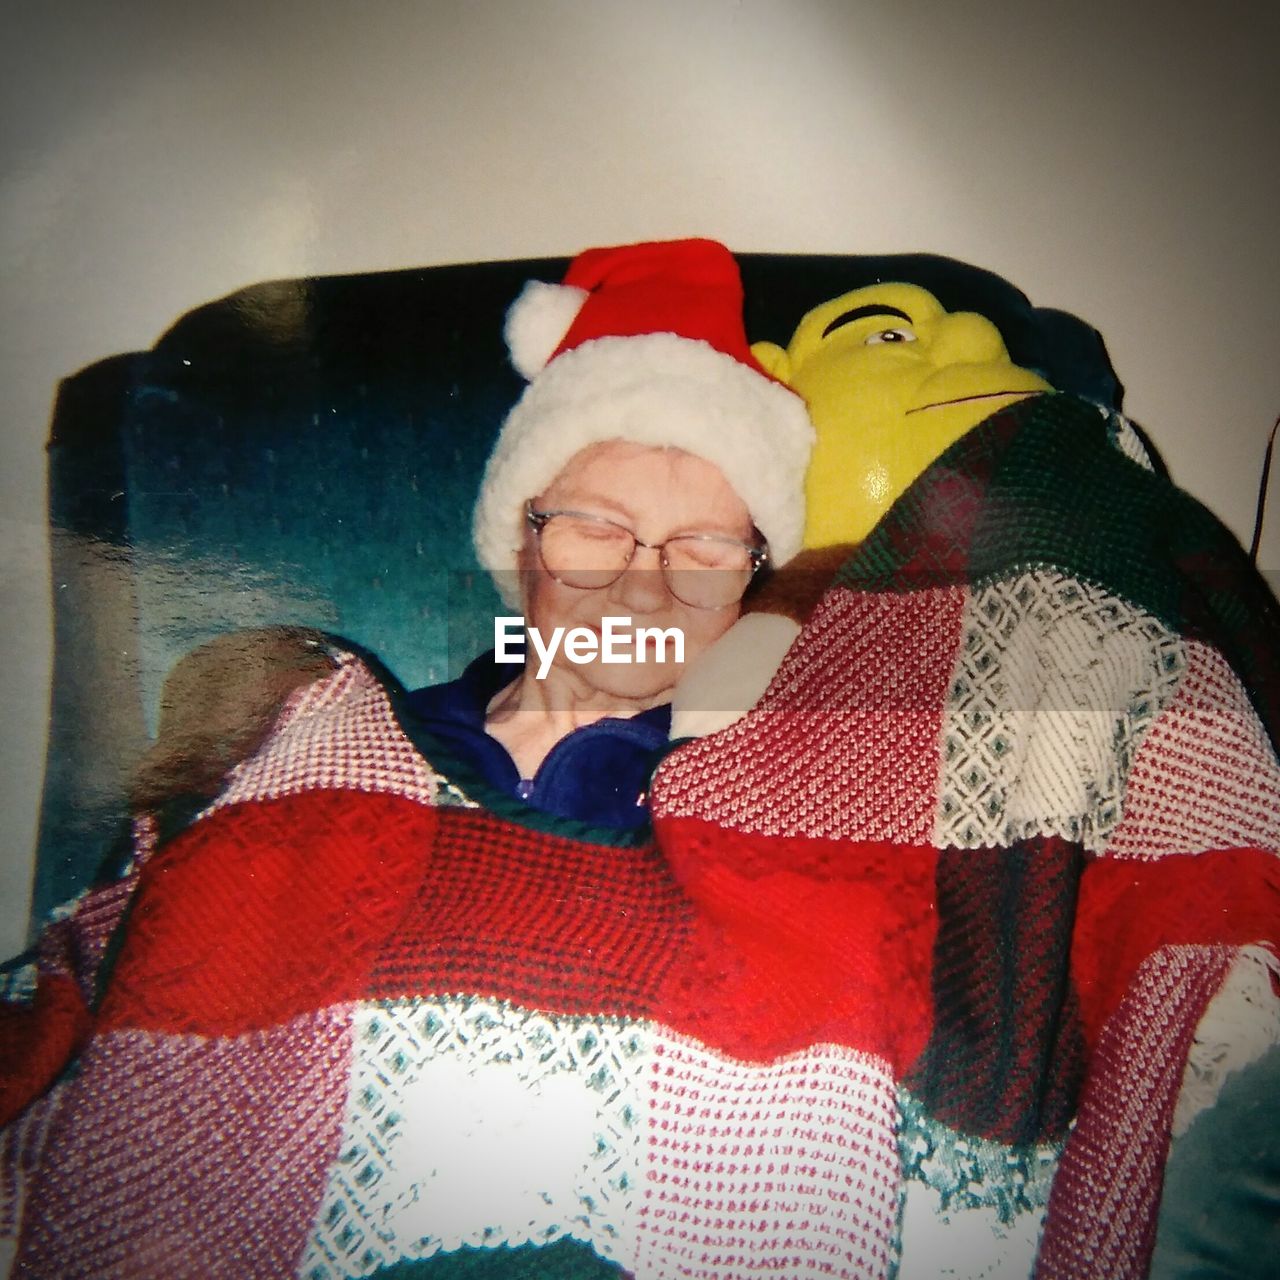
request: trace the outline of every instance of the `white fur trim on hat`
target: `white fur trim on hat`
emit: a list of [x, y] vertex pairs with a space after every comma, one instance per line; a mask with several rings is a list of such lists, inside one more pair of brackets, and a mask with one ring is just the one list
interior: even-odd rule
[[588, 291], [577, 287], [529, 280], [506, 313], [504, 336], [513, 366], [527, 380], [531, 380], [543, 369], [569, 329], [588, 296]]
[[619, 438], [637, 444], [684, 449], [716, 465], [746, 504], [756, 525], [767, 539], [775, 565], [789, 560], [800, 548], [804, 521], [803, 482], [814, 435], [801, 398], [751, 367], [702, 341], [667, 333], [593, 339], [557, 357], [530, 384], [508, 416], [486, 469], [474, 515], [473, 536], [480, 561], [495, 578], [508, 603], [515, 603], [514, 568], [524, 534], [523, 504], [543, 492], [573, 456], [593, 443]]

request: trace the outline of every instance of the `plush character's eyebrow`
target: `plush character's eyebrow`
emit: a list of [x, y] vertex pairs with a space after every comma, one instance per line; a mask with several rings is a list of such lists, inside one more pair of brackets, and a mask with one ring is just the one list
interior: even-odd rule
[[899, 317], [913, 324], [912, 317], [904, 311], [886, 304], [872, 304], [857, 307], [840, 315], [827, 325], [820, 337], [824, 339], [839, 327], [851, 322], [865, 317], [882, 315]]

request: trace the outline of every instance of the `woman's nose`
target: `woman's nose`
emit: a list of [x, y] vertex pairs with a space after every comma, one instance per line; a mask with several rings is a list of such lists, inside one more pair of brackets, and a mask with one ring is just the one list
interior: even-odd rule
[[651, 612], [664, 606], [670, 594], [665, 582], [661, 566], [662, 551], [658, 548], [638, 545], [629, 564], [610, 589], [610, 597], [634, 612]]

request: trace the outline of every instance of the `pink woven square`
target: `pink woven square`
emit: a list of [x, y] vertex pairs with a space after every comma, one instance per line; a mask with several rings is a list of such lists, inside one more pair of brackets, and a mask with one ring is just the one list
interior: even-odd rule
[[694, 816], [746, 832], [771, 835], [800, 835], [927, 844], [933, 835], [941, 762], [940, 733], [966, 595], [962, 589], [876, 594], [829, 590], [755, 710], [726, 730], [671, 754], [658, 773], [650, 798], [655, 816]]
[[162, 1276], [169, 1280], [230, 1280], [291, 1274], [324, 1189], [328, 1166], [338, 1153], [351, 1053], [348, 1012], [334, 1010], [303, 1017], [278, 1028], [226, 1040], [127, 1031], [101, 1037], [88, 1049], [45, 1142], [43, 1165], [29, 1189], [16, 1274], [53, 1280], [81, 1280]]
[[820, 1045], [769, 1063], [750, 1064], [717, 1055], [696, 1042], [660, 1033], [644, 1089], [649, 1122], [641, 1175], [645, 1194], [640, 1213], [636, 1274], [738, 1280], [747, 1275], [832, 1276], [870, 1280], [888, 1273], [894, 1238], [899, 1171], [893, 1082], [886, 1064], [842, 1046]]

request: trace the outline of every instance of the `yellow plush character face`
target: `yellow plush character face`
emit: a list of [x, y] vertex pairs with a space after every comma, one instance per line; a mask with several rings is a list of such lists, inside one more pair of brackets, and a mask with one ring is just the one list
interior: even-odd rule
[[883, 284], [856, 290], [819, 306], [804, 317], [785, 351], [772, 343], [756, 343], [751, 350], [766, 369], [802, 395], [808, 405], [817, 437], [806, 481], [807, 518], [804, 545], [809, 549], [862, 540], [907, 485], [940, 453], [993, 412], [1028, 395], [1052, 389], [1039, 375], [1013, 364], [995, 325], [975, 313], [946, 312], [931, 293], [912, 284]]

